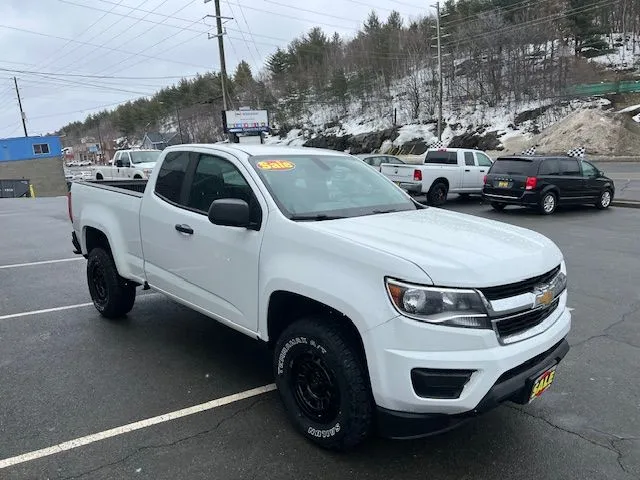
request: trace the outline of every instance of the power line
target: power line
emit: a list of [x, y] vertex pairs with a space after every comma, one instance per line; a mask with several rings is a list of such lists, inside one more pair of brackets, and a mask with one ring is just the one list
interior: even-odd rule
[[[104, 19], [109, 13], [120, 5], [125, 0], [119, 0], [118, 4], [116, 4], [110, 9], [112, 10], [105, 13], [82, 31], [76, 37], [80, 37], [90, 30]], [[52, 54], [48, 55], [49, 60], [42, 65], [42, 68], [46, 68], [54, 63], [60, 60], [56, 60], [55, 57], [61, 52], [69, 45], [73, 42], [69, 40], [61, 47]]]
[[[2, 24], [0, 24], [0, 28], [3, 28], [48, 38], [53, 38], [61, 40], [69, 40], [69, 38], [51, 34], [47, 34], [26, 29]], [[160, 60], [167, 61], [165, 62], [184, 65], [206, 69], [210, 67], [170, 59], [151, 55], [143, 55], [138, 53], [135, 55], [139, 55], [149, 59]], [[74, 38], [73, 42], [78, 44], [96, 47], [109, 51], [127, 54], [131, 54], [132, 52], [126, 50], [111, 48], [104, 45], [98, 45], [87, 42], [76, 40]]]
[[[252, 60], [256, 66], [259, 66], [251, 49], [248, 41], [247, 41], [243, 32], [241, 32], [241, 36], [244, 42], [248, 52]], [[229, 10], [230, 8], [231, 15], [239, 26], [240, 26], [237, 19], [235, 19], [236, 16], [231, 5], [229, 5]], [[240, 60], [239, 56], [238, 59]]]
[[257, 47], [256, 41], [255, 40], [254, 35], [251, 30], [243, 10], [242, 5], [239, 6], [239, 7], [241, 15], [245, 24], [247, 28], [247, 30], [253, 42], [254, 47], [259, 58], [261, 57], [261, 54]]
[[[107, 32], [118, 24], [122, 19], [117, 19], [104, 28], [101, 29], [89, 38], [88, 41], [92, 41], [97, 38], [104, 33]], [[69, 51], [60, 57], [56, 61], [58, 62], [67, 57], [72, 53], [76, 52], [84, 45], [78, 44], [73, 48]], [[79, 59], [76, 59], [75, 61], [66, 64], [60, 69], [65, 69], [74, 63], [78, 63]], [[113, 9], [109, 11], [105, 11], [103, 12], [114, 14]], [[131, 8], [125, 5], [124, 4], [123, 8]], [[92, 51], [91, 52], [95, 51], [95, 47]], [[80, 57], [80, 59], [83, 58], [85, 57]], [[57, 1], [63, 1], [59, 0]]]
[[[310, 13], [317, 15], [326, 16], [324, 17], [332, 18], [351, 23], [356, 23], [359, 25], [360, 23], [348, 18], [334, 15], [326, 13], [320, 12], [316, 10], [307, 9], [286, 4], [282, 3], [272, 0], [264, 0], [264, 2], [268, 3], [287, 8], [293, 9], [299, 11]], [[231, 1], [226, 3], [231, 4]]]
[[195, 77], [198, 75], [186, 75], [164, 76], [151, 76], [147, 77], [127, 76], [93, 75], [85, 74], [61, 73], [53, 72], [46, 72], [29, 70], [9, 69], [0, 67], [0, 71], [28, 74], [43, 74], [52, 76], [69, 77], [100, 79], [134, 80], [177, 79]]
[[[162, 40], [142, 50], [136, 54], [133, 54], [126, 58], [116, 63], [102, 69], [94, 73], [101, 73], [104, 71], [110, 70], [115, 67], [121, 64], [125, 63], [139, 54], [145, 52], [171, 38], [175, 38], [175, 35], [170, 35]], [[144, 30], [134, 37], [124, 42], [123, 44], [130, 42], [146, 34], [158, 26], [154, 26], [147, 30]], [[171, 14], [170, 13], [170, 17], [174, 15], [185, 9], [197, 0], [190, 0], [189, 2]], [[199, 22], [201, 20], [197, 20], [192, 22], [192, 23], [189, 27]], [[163, 5], [170, 0], [164, 0], [158, 7]], [[134, 25], [140, 23], [144, 18], [138, 20]], [[162, 25], [166, 20], [166, 19], [161, 22]], [[116, 71], [121, 71], [122, 69]]]

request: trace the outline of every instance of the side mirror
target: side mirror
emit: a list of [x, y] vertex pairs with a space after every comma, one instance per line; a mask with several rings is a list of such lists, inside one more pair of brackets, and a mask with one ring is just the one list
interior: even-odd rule
[[118, 168], [122, 168], [123, 166], [123, 161], [119, 159], [114, 163], [116, 163], [116, 167]]
[[248, 203], [244, 200], [229, 198], [213, 201], [208, 212], [208, 217], [211, 223], [217, 225], [250, 228], [250, 209]]

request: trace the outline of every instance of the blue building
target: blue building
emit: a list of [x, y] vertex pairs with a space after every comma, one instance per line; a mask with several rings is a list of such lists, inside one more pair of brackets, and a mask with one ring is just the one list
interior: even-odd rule
[[21, 137], [0, 139], [0, 162], [24, 160], [29, 160], [60, 157], [62, 156], [62, 146], [59, 136], [35, 136], [33, 137]]

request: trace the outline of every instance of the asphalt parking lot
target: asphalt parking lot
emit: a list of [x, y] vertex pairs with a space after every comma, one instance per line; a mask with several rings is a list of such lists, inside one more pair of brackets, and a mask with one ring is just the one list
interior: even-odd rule
[[48, 199], [9, 199], [0, 201], [0, 478], [5, 479], [200, 479], [302, 479], [378, 479], [640, 479], [640, 345], [640, 209], [612, 208], [603, 212], [591, 207], [562, 208], [549, 218], [515, 207], [498, 214], [475, 199], [453, 199], [446, 208], [539, 230], [560, 246], [567, 260], [573, 327], [569, 338], [572, 348], [559, 369], [552, 389], [528, 407], [506, 405], [439, 437], [403, 442], [374, 439], [347, 455], [319, 450], [296, 434], [287, 422], [272, 384], [270, 355], [265, 346], [149, 291], [141, 294], [127, 320], [115, 323], [101, 319], [90, 303], [84, 275], [84, 258], [73, 259], [65, 198]]

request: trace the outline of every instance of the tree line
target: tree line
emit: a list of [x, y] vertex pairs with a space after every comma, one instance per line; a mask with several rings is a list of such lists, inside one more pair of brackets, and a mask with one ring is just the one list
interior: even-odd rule
[[[560, 97], [568, 85], [598, 81], [611, 74], [598, 69], [588, 62], [588, 58], [609, 53], [611, 46], [627, 45], [631, 54], [635, 54], [640, 26], [640, 0], [446, 0], [441, 7], [442, 76], [445, 108], [451, 110], [474, 104], [491, 106]], [[391, 119], [395, 108], [405, 122], [429, 119], [435, 114], [438, 97], [438, 82], [435, 13], [408, 20], [395, 10], [383, 19], [373, 10], [355, 34], [347, 37], [315, 27], [274, 52], [268, 57], [262, 70], [254, 74], [247, 62], [241, 61], [226, 81], [231, 109], [246, 106], [269, 110], [276, 124], [286, 129], [302, 122], [322, 106], [328, 109], [336, 121], [350, 114], [367, 112]], [[209, 142], [221, 139], [222, 90], [219, 73], [206, 73], [161, 90], [150, 98], [142, 98], [64, 126], [62, 130], [70, 140], [93, 134], [100, 125], [103, 137], [142, 136], [144, 132], [172, 125], [176, 128], [178, 117], [185, 141]]]

